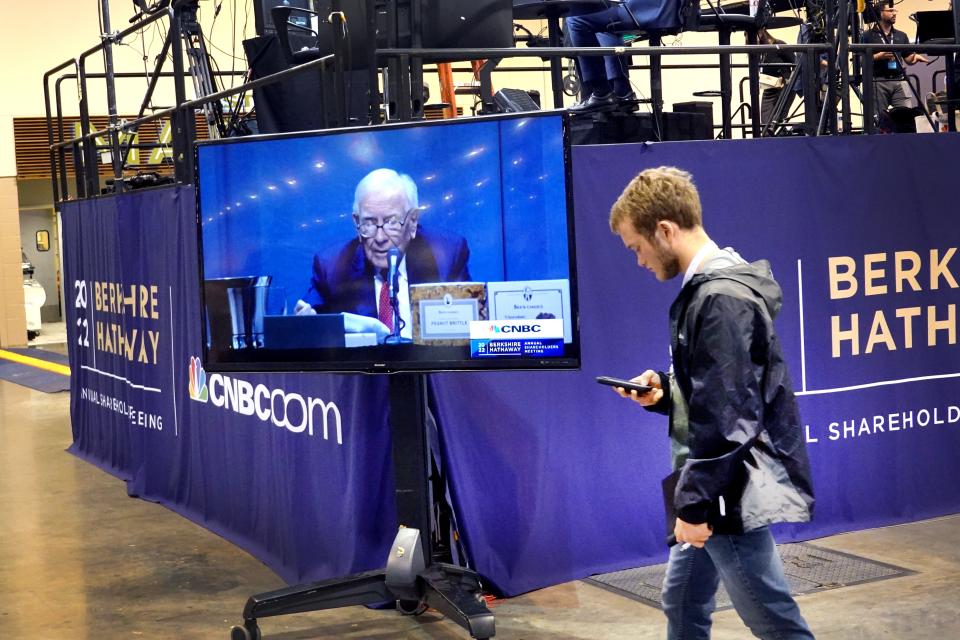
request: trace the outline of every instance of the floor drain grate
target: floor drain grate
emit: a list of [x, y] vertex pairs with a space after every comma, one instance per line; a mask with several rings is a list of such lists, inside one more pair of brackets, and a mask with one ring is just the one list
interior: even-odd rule
[[[791, 592], [795, 595], [810, 593], [913, 574], [910, 570], [845, 553], [826, 549], [803, 543], [777, 545], [791, 588]], [[585, 581], [661, 609], [661, 587], [664, 579], [666, 564], [661, 564], [595, 575]], [[722, 583], [716, 597], [717, 610], [730, 608], [732, 604]]]

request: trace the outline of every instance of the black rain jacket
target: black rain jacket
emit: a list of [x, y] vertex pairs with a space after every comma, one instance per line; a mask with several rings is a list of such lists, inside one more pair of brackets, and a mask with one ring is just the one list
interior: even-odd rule
[[[805, 522], [811, 519], [814, 501], [810, 470], [798, 408], [773, 322], [782, 304], [782, 294], [766, 261], [737, 265], [697, 274], [679, 293], [670, 310], [673, 377], [661, 373], [665, 394], [652, 410], [670, 414], [671, 434], [686, 432], [685, 443], [689, 451], [677, 461], [675, 476], [674, 508], [678, 517], [691, 524], [709, 523], [717, 533], [738, 533], [776, 522]], [[674, 424], [685, 419], [686, 425]]]

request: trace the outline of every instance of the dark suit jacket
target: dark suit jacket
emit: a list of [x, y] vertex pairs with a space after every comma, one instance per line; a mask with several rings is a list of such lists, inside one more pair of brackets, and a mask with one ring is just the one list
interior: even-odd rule
[[[367, 261], [360, 239], [354, 238], [335, 254], [325, 256], [318, 253], [314, 256], [311, 286], [303, 300], [320, 313], [350, 312], [377, 318], [374, 287], [375, 267]], [[410, 284], [467, 281], [471, 280], [468, 269], [469, 249], [464, 238], [452, 234], [424, 232], [422, 225], [418, 230], [417, 236], [410, 241], [405, 255], [407, 277]]]

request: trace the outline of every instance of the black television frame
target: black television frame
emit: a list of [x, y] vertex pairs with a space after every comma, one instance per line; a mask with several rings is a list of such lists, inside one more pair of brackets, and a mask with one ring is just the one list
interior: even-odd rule
[[[205, 370], [213, 372], [294, 372], [385, 373], [461, 371], [580, 370], [582, 360], [579, 321], [578, 277], [577, 271], [570, 129], [570, 115], [562, 110], [539, 111], [441, 120], [392, 123], [379, 125], [272, 134], [223, 139], [198, 141], [194, 143], [194, 179], [202, 344], [202, 360]], [[261, 348], [243, 352], [261, 354], [263, 358], [212, 359], [208, 343], [203, 244], [203, 217], [201, 209], [200, 147], [250, 143], [260, 141], [340, 135], [376, 130], [387, 130], [420, 127], [445, 127], [480, 122], [520, 120], [542, 117], [560, 117], [565, 184], [571, 325], [571, 341], [564, 344], [565, 356], [552, 358], [508, 358], [472, 359], [463, 355], [464, 346], [447, 346], [402, 344], [316, 349], [276, 350]], [[373, 357], [384, 352], [396, 354], [424, 352], [439, 355], [450, 354], [452, 359], [402, 358]], [[567, 355], [568, 348], [574, 351], [572, 355]], [[283, 357], [266, 358], [275, 354]]]
[[458, 0], [454, 3], [449, 0], [421, 0], [421, 47], [442, 49], [451, 48], [510, 48], [514, 47], [513, 32], [513, 4], [511, 0]]

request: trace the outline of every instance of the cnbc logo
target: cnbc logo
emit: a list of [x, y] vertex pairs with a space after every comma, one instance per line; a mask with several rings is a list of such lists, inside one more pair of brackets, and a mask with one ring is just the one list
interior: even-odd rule
[[512, 324], [499, 325], [489, 324], [489, 331], [495, 334], [537, 333], [541, 333], [542, 325], [538, 324]]
[[324, 440], [335, 438], [338, 445], [343, 445], [343, 428], [341, 412], [335, 402], [294, 392], [288, 392], [280, 388], [270, 388], [262, 383], [255, 383], [214, 372], [208, 378], [199, 357], [190, 356], [188, 392], [191, 399], [245, 416], [257, 418], [262, 422], [286, 429], [292, 433], [309, 435], [321, 434]]
[[470, 325], [470, 339], [505, 340], [532, 339], [539, 340], [564, 338], [564, 328], [562, 319], [519, 319], [515, 320], [472, 321]]
[[189, 378], [188, 387], [189, 397], [193, 400], [205, 403], [208, 401], [208, 391], [205, 372], [199, 357], [191, 357], [189, 367]]

